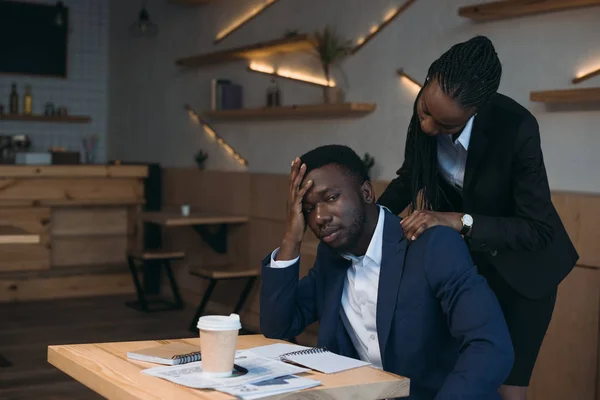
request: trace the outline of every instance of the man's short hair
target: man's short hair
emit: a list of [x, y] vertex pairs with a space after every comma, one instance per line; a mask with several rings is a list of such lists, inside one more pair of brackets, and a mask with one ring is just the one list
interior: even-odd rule
[[343, 145], [324, 145], [316, 148], [306, 153], [300, 157], [302, 163], [306, 163], [306, 175], [312, 170], [333, 164], [341, 168], [346, 172], [360, 184], [371, 179], [368, 175], [367, 169], [361, 158], [350, 147]]

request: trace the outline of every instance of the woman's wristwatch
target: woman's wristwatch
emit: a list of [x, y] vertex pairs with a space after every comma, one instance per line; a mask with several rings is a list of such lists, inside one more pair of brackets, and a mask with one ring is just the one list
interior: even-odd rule
[[472, 216], [468, 214], [464, 214], [461, 218], [462, 226], [462, 228], [460, 232], [461, 235], [466, 235], [472, 227], [473, 225], [473, 220]]

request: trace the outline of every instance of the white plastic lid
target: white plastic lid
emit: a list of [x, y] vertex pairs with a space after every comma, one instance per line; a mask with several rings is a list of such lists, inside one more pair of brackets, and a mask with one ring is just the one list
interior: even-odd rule
[[238, 330], [242, 328], [239, 315], [233, 313], [228, 316], [224, 316], [212, 315], [200, 317], [197, 326], [198, 329], [212, 331], [221, 331]]

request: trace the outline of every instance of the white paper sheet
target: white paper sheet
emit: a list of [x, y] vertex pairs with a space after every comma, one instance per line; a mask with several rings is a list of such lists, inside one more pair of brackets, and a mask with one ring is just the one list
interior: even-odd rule
[[256, 355], [250, 351], [246, 350], [236, 352], [235, 360], [235, 364], [248, 369], [248, 373], [243, 375], [220, 378], [208, 377], [202, 374], [202, 361], [173, 366], [162, 366], [143, 370], [142, 373], [168, 380], [175, 383], [194, 388], [203, 389], [209, 388], [214, 389], [243, 385], [267, 380], [283, 376], [292, 375], [308, 371], [308, 369], [299, 367]]
[[293, 392], [321, 385], [321, 382], [313, 379], [305, 378], [294, 376], [284, 376], [269, 380], [243, 385], [218, 389], [219, 391], [230, 394], [245, 400], [252, 400], [284, 393]]

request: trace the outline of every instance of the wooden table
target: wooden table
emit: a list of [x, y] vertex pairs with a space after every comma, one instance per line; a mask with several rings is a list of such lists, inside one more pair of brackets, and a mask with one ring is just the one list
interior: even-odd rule
[[[216, 252], [222, 254], [227, 253], [227, 242], [228, 226], [234, 224], [242, 224], [249, 221], [249, 217], [244, 215], [234, 215], [220, 212], [206, 211], [193, 212], [186, 216], [182, 215], [181, 212], [163, 211], [157, 211], [153, 212], [146, 212], [140, 213], [140, 218], [143, 223], [157, 225], [165, 228], [186, 227], [192, 227], [203, 240]], [[152, 267], [150, 263], [144, 270], [144, 287], [147, 293], [158, 294], [160, 289], [160, 268]], [[208, 229], [212, 227], [217, 229]]]
[[204, 225], [221, 224], [227, 224], [244, 223], [249, 221], [249, 217], [241, 215], [232, 215], [224, 213], [212, 212], [205, 211], [207, 212], [199, 212], [191, 213], [187, 216], [183, 216], [180, 212], [146, 212], [141, 214], [142, 221], [146, 222], [153, 223], [167, 227]]
[[29, 233], [19, 228], [9, 225], [0, 225], [0, 244], [36, 244], [40, 242], [40, 235], [36, 234]]
[[[200, 390], [188, 388], [162, 379], [142, 374], [141, 370], [158, 365], [127, 359], [126, 352], [166, 343], [170, 341], [140, 341], [51, 346], [48, 347], [48, 362], [101, 395], [110, 399], [175, 399], [180, 400], [219, 399], [233, 399], [230, 395], [210, 390]], [[331, 400], [340, 399], [366, 399], [370, 400], [400, 397], [407, 397], [409, 393], [409, 379], [369, 367], [362, 367], [356, 369], [328, 375], [315, 372], [300, 374], [303, 376], [316, 379], [322, 382], [321, 386], [305, 390], [307, 398], [314, 400], [323, 399]], [[238, 350], [280, 342], [265, 338], [261, 335], [245, 335], [238, 338]], [[183, 341], [200, 347], [199, 338], [179, 339], [173, 341]], [[269, 400], [289, 398], [289, 394], [268, 397]]]

